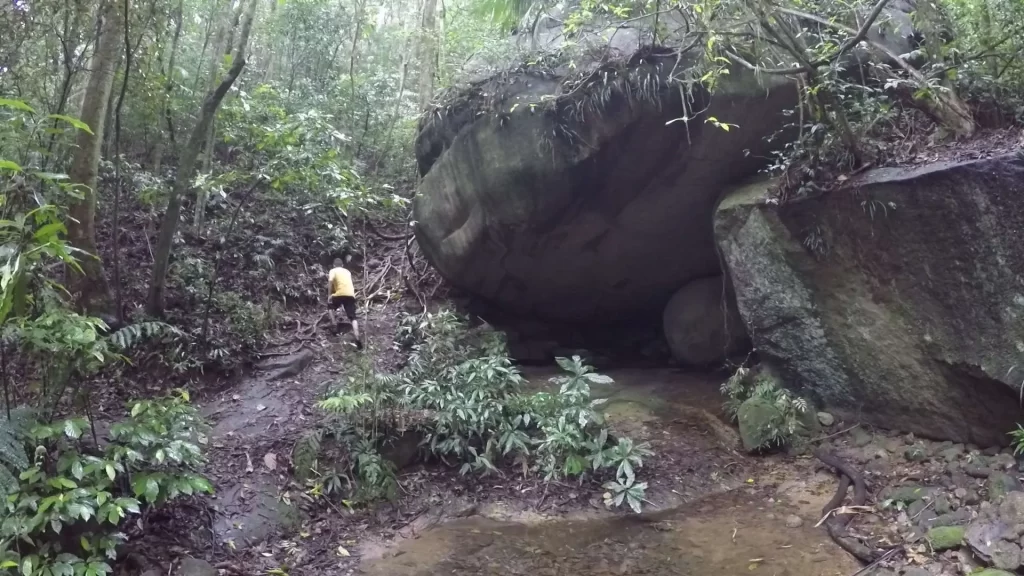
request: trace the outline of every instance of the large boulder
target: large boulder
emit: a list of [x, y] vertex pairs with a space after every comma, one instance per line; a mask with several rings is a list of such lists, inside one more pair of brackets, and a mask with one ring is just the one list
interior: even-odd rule
[[736, 307], [730, 288], [724, 284], [721, 275], [693, 281], [684, 286], [671, 297], [663, 313], [663, 327], [665, 336], [674, 359], [678, 362], [689, 365], [706, 365], [722, 361], [734, 354], [742, 351], [748, 342], [744, 325]]
[[[720, 79], [713, 98], [697, 84], [683, 102], [680, 87], [668, 78], [683, 75], [689, 63], [686, 56], [677, 64], [675, 52], [647, 52], [619, 64], [602, 65], [581, 77], [528, 70], [498, 75], [468, 89], [430, 115], [417, 138], [417, 155], [423, 177], [414, 205], [415, 235], [427, 258], [450, 283], [483, 301], [511, 314], [552, 322], [614, 321], [644, 313], [657, 319], [671, 295], [688, 281], [720, 273], [710, 219], [721, 191], [762, 167], [770, 145], [765, 139], [784, 126], [783, 110], [794, 107], [796, 89], [786, 81], [737, 69]], [[734, 125], [721, 127], [706, 119]]]
[[842, 189], [778, 206], [761, 201], [769, 182], [758, 182], [739, 188], [720, 203], [715, 216], [716, 235], [749, 334], [762, 359], [770, 363], [787, 384], [841, 414], [881, 426], [911, 431], [922, 436], [988, 445], [1002, 443], [1022, 415], [1019, 393], [1024, 374], [1024, 280], [1020, 274], [1024, 267], [1024, 158], [1011, 155], [963, 163], [941, 163], [914, 169], [886, 168], [862, 174]]

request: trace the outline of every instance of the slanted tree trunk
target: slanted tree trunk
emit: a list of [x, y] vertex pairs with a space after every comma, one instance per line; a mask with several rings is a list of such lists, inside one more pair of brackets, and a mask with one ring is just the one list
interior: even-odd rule
[[[238, 24], [243, 6], [241, 1], [233, 11], [229, 1], [225, 9], [223, 20], [219, 27], [216, 39], [212, 49], [209, 74], [207, 84], [207, 92], [212, 91], [220, 78], [221, 66], [226, 56], [231, 54], [234, 29]], [[202, 157], [201, 172], [211, 172], [215, 135], [215, 114], [208, 125], [205, 137], [205, 145]], [[201, 234], [205, 223], [205, 217], [206, 207], [209, 200], [207, 189], [199, 189], [197, 193], [196, 203], [193, 218], [193, 225], [196, 231]]]
[[433, 98], [436, 57], [435, 49], [436, 13], [437, 0], [424, 0], [423, 10], [421, 23], [419, 49], [420, 65], [420, 70], [418, 90], [419, 94], [419, 107], [421, 111], [426, 110]]
[[[176, 8], [172, 16], [175, 26], [175, 30], [172, 39], [164, 89], [161, 99], [161, 110], [158, 122], [165, 122], [166, 138], [173, 145], [174, 141], [173, 125], [171, 121], [170, 102], [174, 81], [176, 58], [183, 22], [183, 0], [179, 0]], [[161, 168], [165, 145], [165, 138], [159, 137], [154, 148], [152, 161], [153, 173], [159, 175]], [[163, 135], [164, 131], [158, 128], [159, 133]]]
[[206, 95], [200, 111], [199, 118], [191, 133], [188, 143], [182, 152], [178, 170], [168, 202], [167, 210], [160, 228], [154, 259], [154, 266], [150, 284], [147, 306], [147, 312], [154, 316], [161, 316], [164, 308], [164, 295], [173, 239], [180, 219], [181, 197], [188, 190], [195, 174], [196, 164], [209, 126], [223, 98], [241, 73], [246, 61], [246, 51], [252, 23], [258, 2], [254, 0], [250, 0], [242, 25], [238, 44], [231, 68], [217, 87]]
[[76, 148], [69, 173], [70, 182], [79, 186], [82, 197], [69, 205], [68, 238], [71, 245], [88, 255], [80, 259], [80, 270], [66, 266], [66, 282], [68, 290], [75, 296], [78, 308], [89, 313], [109, 314], [114, 310], [111, 294], [96, 247], [95, 236], [96, 197], [98, 166], [113, 82], [115, 66], [120, 56], [120, 35], [121, 18], [117, 0], [108, 0], [100, 6], [97, 46], [91, 65], [91, 72], [82, 102], [80, 119], [91, 128], [91, 133], [81, 130], [77, 133]]

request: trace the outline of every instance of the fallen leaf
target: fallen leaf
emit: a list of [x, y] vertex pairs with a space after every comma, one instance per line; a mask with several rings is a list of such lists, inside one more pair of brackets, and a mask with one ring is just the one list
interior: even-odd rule
[[264, 411], [266, 408], [266, 406], [262, 404], [258, 404], [256, 407], [256, 410], [259, 411]]
[[248, 452], [246, 452], [246, 462], [247, 460], [246, 471], [247, 473], [251, 473], [254, 471], [254, 467], [250, 456]]
[[263, 458], [264, 465], [271, 471], [276, 470], [277, 463], [276, 459], [276, 455], [272, 452], [267, 452]]
[[337, 554], [342, 557], [349, 557], [350, 555], [349, 551], [344, 547], [339, 545], [337, 549]]

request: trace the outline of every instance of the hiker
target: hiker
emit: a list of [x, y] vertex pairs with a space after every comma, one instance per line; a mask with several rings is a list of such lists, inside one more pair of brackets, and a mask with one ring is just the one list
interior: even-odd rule
[[345, 268], [343, 260], [336, 257], [333, 262], [333, 266], [328, 275], [329, 287], [328, 307], [332, 325], [337, 326], [335, 311], [342, 306], [352, 326], [352, 330], [358, 348], [362, 350], [362, 342], [360, 336], [357, 319], [357, 309], [354, 286], [351, 272]]

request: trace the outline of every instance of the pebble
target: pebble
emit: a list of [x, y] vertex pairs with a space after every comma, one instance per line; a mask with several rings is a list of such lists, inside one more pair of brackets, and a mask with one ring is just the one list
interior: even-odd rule
[[803, 519], [796, 515], [790, 515], [786, 517], [785, 523], [787, 527], [792, 528], [800, 528], [803, 524]]
[[904, 452], [904, 456], [908, 461], [915, 462], [923, 462], [927, 457], [927, 453], [923, 445], [916, 444], [907, 448]]
[[835, 419], [833, 415], [827, 412], [818, 412], [817, 416], [819, 423], [823, 426], [828, 427], [834, 425]]

